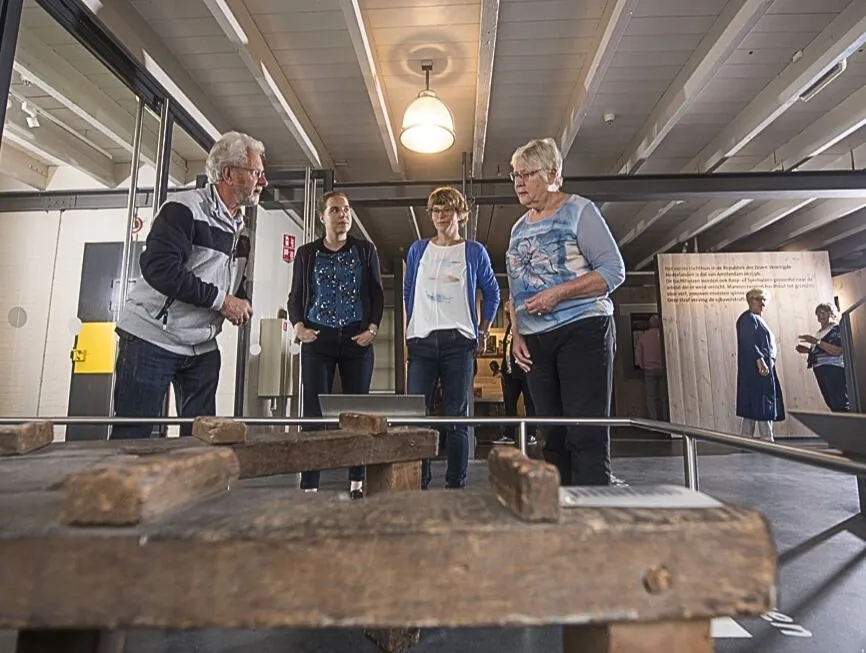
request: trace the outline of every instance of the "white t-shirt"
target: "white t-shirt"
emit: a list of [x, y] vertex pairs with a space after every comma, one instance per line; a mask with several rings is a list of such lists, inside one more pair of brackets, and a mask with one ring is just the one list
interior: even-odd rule
[[466, 242], [451, 246], [439, 246], [429, 242], [422, 256], [417, 273], [412, 316], [407, 327], [407, 338], [423, 338], [438, 330], [456, 329], [467, 338], [476, 339], [468, 301], [467, 281]]

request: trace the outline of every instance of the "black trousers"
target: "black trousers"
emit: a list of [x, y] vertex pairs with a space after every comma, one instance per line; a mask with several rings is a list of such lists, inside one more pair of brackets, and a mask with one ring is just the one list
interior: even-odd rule
[[[612, 388], [612, 365], [615, 352], [615, 326], [611, 316], [599, 316], [582, 319], [541, 334], [527, 335], [526, 340], [533, 363], [528, 379], [537, 415], [549, 417], [609, 417]], [[610, 441], [608, 428], [595, 426], [553, 426], [540, 429], [545, 441], [544, 458], [559, 469], [562, 485], [610, 485]]]
[[[503, 398], [506, 416], [513, 417], [518, 415], [518, 400], [523, 394], [526, 416], [532, 416], [536, 415], [535, 409], [526, 374], [520, 372], [515, 375], [503, 373], [500, 380], [503, 392]], [[502, 428], [502, 435], [516, 440], [516, 428], [513, 424]], [[535, 434], [537, 426], [529, 424], [527, 430], [529, 434]]]
[[847, 393], [847, 387], [844, 368], [833, 365], [821, 365], [813, 368], [816, 379], [824, 400], [828, 407], [834, 412], [849, 412], [849, 401]]
[[[355, 324], [340, 329], [336, 329], [315, 325], [310, 325], [320, 332], [315, 342], [301, 345], [304, 417], [322, 417], [319, 399], [320, 394], [330, 394], [333, 389], [336, 370], [339, 369], [343, 394], [368, 394], [371, 384], [374, 362], [373, 346], [364, 347], [357, 345], [351, 338], [362, 332], [365, 327]], [[320, 471], [310, 471], [302, 472], [300, 486], [304, 489], [313, 489], [319, 487]], [[365, 467], [359, 466], [349, 468], [349, 481], [363, 481], [365, 476]]]

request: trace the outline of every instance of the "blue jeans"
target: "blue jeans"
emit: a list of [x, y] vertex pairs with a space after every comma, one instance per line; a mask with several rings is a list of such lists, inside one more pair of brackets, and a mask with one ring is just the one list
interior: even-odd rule
[[[374, 363], [374, 353], [372, 345], [363, 348], [351, 339], [367, 328], [357, 324], [338, 329], [312, 324], [307, 324], [320, 332], [315, 342], [301, 345], [304, 417], [322, 417], [319, 395], [332, 393], [335, 377], [335, 372], [338, 367], [343, 394], [368, 394], [371, 383]], [[302, 473], [300, 487], [304, 489], [319, 488], [320, 471], [307, 471]], [[365, 467], [359, 466], [349, 468], [349, 481], [363, 481], [365, 477]]]
[[[473, 358], [476, 342], [465, 337], [455, 329], [436, 331], [424, 338], [412, 338], [407, 341], [408, 355], [408, 394], [421, 394], [425, 396], [428, 414], [432, 413], [434, 393], [437, 380], [441, 382], [442, 394], [442, 416], [467, 416], [468, 404], [473, 375]], [[445, 479], [447, 488], [461, 488], [465, 486], [469, 455], [468, 425], [449, 424], [446, 428], [447, 465]], [[431, 480], [431, 468], [429, 459], [422, 462], [422, 489], [427, 489]]]
[[[119, 352], [116, 364], [116, 374], [114, 396], [116, 417], [157, 417], [161, 414], [169, 384], [174, 387], [177, 415], [183, 417], [211, 416], [217, 414], [215, 397], [218, 384], [221, 361], [219, 349], [195, 356], [178, 355], [132, 335], [119, 331]], [[154, 427], [150, 424], [116, 425], [112, 428], [110, 439], [149, 438]], [[180, 436], [191, 436], [192, 425], [181, 425]]]

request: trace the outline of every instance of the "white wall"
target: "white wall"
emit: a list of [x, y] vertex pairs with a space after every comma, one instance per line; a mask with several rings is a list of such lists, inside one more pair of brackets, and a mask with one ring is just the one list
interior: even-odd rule
[[[31, 213], [0, 214], [0, 339], [0, 415], [17, 417], [37, 415], [43, 371], [43, 358], [45, 339], [49, 318], [49, 307], [60, 218], [60, 213], [29, 212]], [[9, 313], [15, 307], [22, 307], [27, 313], [26, 323], [21, 328], [13, 328], [8, 319]]]
[[248, 415], [257, 416], [270, 415], [268, 401], [259, 399], [257, 394], [259, 361], [260, 355], [256, 353], [260, 342], [260, 322], [262, 318], [276, 318], [279, 310], [286, 308], [291, 282], [293, 265], [282, 260], [282, 243], [284, 234], [294, 235], [296, 239], [296, 248], [301, 246], [302, 230], [292, 218], [283, 211], [269, 211], [259, 207], [256, 222], [256, 230], [254, 235], [255, 257], [254, 261], [252, 291], [254, 313], [250, 328], [250, 352], [246, 371], [247, 379], [247, 400], [246, 411]]

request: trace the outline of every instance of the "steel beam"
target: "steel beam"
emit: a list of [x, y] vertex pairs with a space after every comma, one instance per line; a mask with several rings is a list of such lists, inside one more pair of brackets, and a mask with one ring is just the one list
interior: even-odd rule
[[5, 123], [6, 106], [11, 79], [22, 10], [23, 0], [0, 0], [0, 137], [2, 137], [3, 127]]

